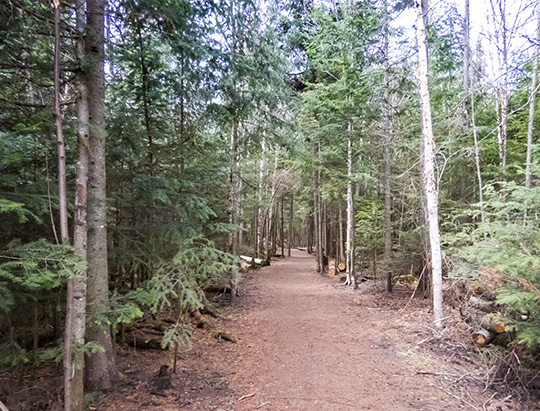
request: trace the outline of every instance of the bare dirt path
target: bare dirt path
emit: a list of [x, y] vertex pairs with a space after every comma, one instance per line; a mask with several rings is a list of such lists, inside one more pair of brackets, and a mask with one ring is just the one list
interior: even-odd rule
[[[354, 291], [341, 285], [340, 281], [314, 273], [315, 259], [306, 253], [294, 249], [292, 257], [274, 261], [271, 266], [250, 272], [244, 281], [238, 305], [225, 311], [224, 318], [217, 322], [211, 331], [198, 330], [193, 349], [184, 353], [178, 373], [173, 376], [171, 389], [165, 395], [151, 395], [152, 380], [140, 376], [156, 373], [160, 365], [171, 361], [161, 353], [140, 353], [140, 361], [134, 360], [132, 351], [119, 354], [124, 360], [129, 356], [128, 386], [94, 409], [103, 410], [254, 410], [486, 410], [502, 410], [521, 409], [501, 394], [489, 390], [480, 378], [482, 371], [471, 365], [480, 355], [469, 342], [463, 343], [459, 335], [454, 339], [439, 335], [432, 328], [428, 301], [413, 300], [408, 304], [411, 290], [404, 288], [390, 296], [377, 290], [370, 282], [360, 284], [360, 290]], [[238, 339], [236, 343], [216, 340], [213, 336], [216, 330], [226, 332]]]
[[[244, 391], [256, 392], [255, 396], [238, 404], [236, 410], [249, 409], [268, 402], [264, 409], [331, 410], [404, 410], [408, 409], [447, 410], [455, 398], [441, 396], [441, 389], [428, 385], [424, 374], [418, 374], [414, 364], [409, 364], [397, 344], [389, 336], [409, 332], [395, 322], [394, 313], [375, 307], [362, 307], [354, 301], [354, 292], [314, 273], [314, 258], [308, 254], [294, 250], [293, 257], [273, 263], [272, 267], [262, 269], [246, 285], [250, 303], [238, 319], [241, 326], [235, 331], [240, 343], [246, 342], [236, 378], [231, 379], [231, 384], [248, 385]], [[462, 409], [458, 403], [456, 409]]]

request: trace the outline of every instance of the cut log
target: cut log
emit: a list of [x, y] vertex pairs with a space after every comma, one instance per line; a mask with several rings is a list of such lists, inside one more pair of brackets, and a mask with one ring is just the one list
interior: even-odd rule
[[214, 334], [214, 338], [218, 339], [219, 340], [223, 340], [228, 341], [232, 343], [236, 343], [237, 341], [230, 335], [226, 333], [222, 332], [217, 332], [219, 333]]
[[341, 272], [345, 271], [346, 267], [347, 266], [343, 263], [339, 263], [337, 267], [339, 271], [340, 272]]
[[485, 329], [491, 330], [498, 334], [508, 331], [506, 326], [500, 319], [500, 314], [492, 315], [488, 314], [483, 317], [481, 323], [481, 327]]
[[239, 257], [243, 260], [252, 265], [257, 265], [262, 266], [264, 262], [265, 261], [259, 258], [252, 257], [240, 255]]
[[336, 266], [335, 261], [331, 261], [330, 260], [329, 265], [328, 273], [330, 277], [334, 277], [335, 276], [337, 271], [336, 270]]
[[157, 336], [151, 335], [153, 336], [143, 335], [129, 335], [126, 339], [127, 344], [133, 347], [141, 349], [148, 349], [165, 350], [161, 344], [162, 340], [162, 336]]
[[484, 329], [480, 329], [472, 335], [474, 343], [478, 346], [486, 346], [492, 341], [496, 334], [495, 332], [490, 330]]
[[207, 303], [203, 308], [201, 312], [203, 313], [201, 314], [207, 314], [214, 318], [219, 318], [219, 313], [211, 304]]
[[197, 329], [198, 328], [204, 329], [208, 329], [212, 328], [212, 324], [203, 316], [199, 310], [194, 310], [190, 311], [190, 313], [191, 317], [192, 316], [195, 321]]
[[493, 307], [491, 303], [481, 298], [471, 295], [469, 299], [469, 304], [470, 306], [485, 312], [490, 313], [494, 311]]

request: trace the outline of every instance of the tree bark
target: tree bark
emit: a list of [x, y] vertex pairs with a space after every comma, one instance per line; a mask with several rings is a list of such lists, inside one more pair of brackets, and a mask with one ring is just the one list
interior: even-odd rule
[[[506, 0], [490, 0], [490, 4], [492, 11], [493, 24], [495, 31], [495, 37], [499, 67], [499, 75], [497, 97], [497, 104], [498, 136], [499, 150], [501, 170], [503, 177], [506, 172], [506, 161], [508, 106], [508, 46], [506, 20]], [[496, 9], [498, 9], [500, 21], [497, 21], [497, 13]]]
[[347, 261], [346, 285], [351, 285], [356, 289], [356, 282], [354, 254], [354, 231], [355, 227], [354, 218], [354, 197], [352, 177], [352, 150], [353, 146], [352, 137], [352, 123], [349, 121], [348, 130], [348, 140], [347, 163], [347, 221], [346, 244], [346, 257]]
[[484, 221], [484, 213], [483, 190], [483, 185], [480, 164], [479, 145], [477, 132], [476, 125], [475, 110], [474, 99], [474, 92], [471, 92], [470, 98], [471, 104], [471, 124], [473, 132], [474, 145], [475, 161], [476, 170], [477, 178], [479, 193], [479, 200], [481, 215], [481, 221]]
[[384, 251], [385, 267], [387, 271], [386, 276], [386, 292], [392, 292], [392, 243], [391, 206], [392, 208], [391, 189], [391, 161], [390, 148], [392, 137], [392, 112], [393, 108], [390, 102], [391, 95], [390, 86], [389, 42], [389, 23], [388, 2], [385, 0], [385, 9], [386, 17], [384, 46], [385, 52], [385, 72], [384, 76], [385, 92], [385, 106], [383, 109], [384, 159], [385, 163], [384, 170], [385, 202], [385, 214], [384, 218], [385, 236], [385, 246]]
[[[76, 188], [75, 195], [73, 243], [76, 255], [86, 262], [87, 244], [87, 191], [89, 148], [88, 136], [89, 132], [88, 125], [89, 119], [88, 94], [82, 67], [85, 56], [84, 43], [84, 36], [86, 20], [85, 0], [76, 0], [75, 4], [76, 26], [76, 55], [79, 67], [76, 77], [76, 83], [78, 92], [77, 101], [77, 120], [78, 158], [76, 166]], [[83, 411], [84, 383], [84, 353], [83, 349], [86, 326], [86, 271], [81, 271], [73, 278], [68, 281], [67, 290], [64, 365], [64, 411]]]
[[425, 16], [428, 10], [428, 1], [422, 0], [415, 0], [417, 15], [417, 36], [419, 51], [419, 87], [424, 154], [424, 167], [423, 184], [425, 189], [427, 204], [427, 218], [429, 226], [431, 255], [434, 319], [436, 327], [442, 327], [443, 323], [442, 294], [442, 260], [438, 219], [438, 190], [435, 178], [435, 143], [433, 134], [428, 79], [428, 56], [426, 38]]
[[61, 57], [60, 42], [60, 0], [53, 0], [55, 12], [54, 25], [55, 36], [54, 55], [54, 115], [57, 141], [58, 159], [58, 173], [59, 195], [60, 229], [60, 236], [63, 243], [69, 242], [68, 225], [67, 200], [66, 185], [66, 156], [63, 133], [62, 120], [62, 114], [60, 104], [60, 61]]
[[290, 195], [290, 216], [288, 238], [288, 257], [292, 256], [291, 255], [291, 249], [294, 237], [294, 213], [293, 215], [294, 209], [294, 195], [292, 192]]
[[95, 342], [105, 350], [93, 353], [88, 356], [86, 366], [86, 385], [89, 391], [110, 389], [119, 377], [115, 362], [112, 338], [109, 325], [104, 322], [106, 314], [109, 310], [108, 282], [107, 243], [106, 176], [105, 150], [106, 146], [105, 115], [104, 37], [104, 12], [108, 0], [87, 0], [87, 29], [85, 47], [85, 53], [88, 59], [88, 70], [87, 81], [89, 108], [89, 133], [90, 157], [88, 175], [88, 250], [87, 254], [88, 270], [87, 305], [88, 325], [86, 334], [88, 342]]
[[463, 110], [465, 114], [465, 121], [467, 121], [468, 106], [469, 98], [469, 86], [470, 64], [470, 0], [465, 0], [464, 21], [464, 41], [463, 64], [463, 91], [464, 95], [463, 102]]
[[238, 125], [237, 121], [233, 120], [230, 141], [230, 159], [229, 182], [229, 222], [231, 225], [231, 232], [229, 235], [229, 247], [232, 254], [237, 255], [238, 253], [238, 231], [237, 226], [238, 198], [237, 172], [238, 152]]
[[263, 235], [264, 216], [263, 201], [264, 179], [265, 158], [266, 152], [266, 138], [263, 132], [262, 143], [262, 151], [261, 158], [259, 164], [259, 180], [258, 199], [258, 203], [257, 216], [258, 214], [256, 241], [256, 253], [257, 257], [261, 257], [263, 253], [261, 250], [263, 242], [262, 233]]
[[526, 168], [525, 184], [527, 189], [531, 187], [531, 171], [532, 159], [533, 137], [533, 129], [535, 106], [536, 89], [538, 72], [538, 60], [540, 52], [540, 11], [538, 11], [537, 20], [537, 40], [538, 42], [535, 48], [535, 53], [533, 57], [533, 69], [531, 82], [531, 86], [529, 112], [528, 124], [527, 139]]

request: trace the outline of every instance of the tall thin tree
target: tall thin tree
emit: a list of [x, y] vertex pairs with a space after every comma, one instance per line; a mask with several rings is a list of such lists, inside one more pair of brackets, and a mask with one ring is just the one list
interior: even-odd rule
[[87, 340], [98, 344], [103, 348], [88, 356], [85, 369], [87, 389], [92, 390], [110, 389], [119, 375], [116, 365], [110, 329], [105, 317], [110, 308], [109, 300], [107, 246], [106, 164], [105, 157], [106, 138], [105, 121], [105, 84], [104, 61], [104, 16], [107, 0], [87, 0], [87, 29], [85, 41], [85, 51], [88, 69], [87, 82], [89, 109], [89, 135], [90, 157], [88, 173], [88, 248], [87, 252], [88, 270], [87, 303], [88, 326], [86, 334]]
[[437, 327], [442, 327], [443, 323], [442, 294], [442, 260], [438, 216], [438, 189], [435, 177], [435, 144], [432, 126], [431, 106], [428, 81], [428, 56], [425, 19], [429, 9], [427, 0], [415, 0], [415, 6], [417, 14], [416, 29], [419, 52], [419, 64], [418, 75], [422, 128], [422, 143], [424, 150], [423, 163], [423, 182], [427, 203], [427, 220], [429, 227], [429, 231], [431, 254], [434, 320]]
[[[84, 38], [86, 22], [86, 15], [85, 0], [76, 0], [74, 5], [76, 20], [76, 41], [75, 50], [78, 67], [76, 72], [77, 98], [77, 116], [78, 158], [76, 166], [76, 187], [75, 196], [73, 240], [75, 252], [81, 260], [86, 261], [87, 243], [87, 188], [89, 155], [88, 126], [89, 118], [88, 95], [83, 69], [85, 56]], [[83, 350], [86, 326], [86, 270], [81, 270], [76, 276], [68, 281], [67, 304], [65, 335], [65, 350], [64, 371], [65, 411], [82, 411], [83, 407], [84, 383], [84, 354]]]

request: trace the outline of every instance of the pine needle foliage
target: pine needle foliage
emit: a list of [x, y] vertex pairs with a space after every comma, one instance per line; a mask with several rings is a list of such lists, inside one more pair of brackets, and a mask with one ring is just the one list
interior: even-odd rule
[[180, 250], [172, 260], [161, 264], [157, 268], [148, 284], [146, 297], [146, 301], [154, 311], [162, 309], [166, 305], [170, 306], [173, 300], [177, 301], [181, 309], [196, 308], [202, 308], [206, 300], [203, 289], [222, 283], [228, 279], [232, 281], [238, 281], [240, 277], [239, 269], [240, 263], [238, 258], [230, 253], [224, 252], [216, 248], [213, 242], [201, 236], [184, 240], [180, 245]]
[[[477, 277], [489, 283], [493, 287], [498, 289], [497, 303], [511, 308], [505, 320], [509, 327], [516, 332], [517, 341], [532, 348], [540, 348], [540, 221], [539, 217], [540, 207], [540, 188], [529, 189], [512, 182], [510, 183], [499, 183], [500, 188], [492, 185], [487, 187], [485, 209], [487, 218], [469, 233], [469, 245], [463, 248], [460, 254], [465, 260], [465, 264], [473, 264], [476, 268]], [[466, 233], [462, 233], [459, 240], [462, 241]]]

